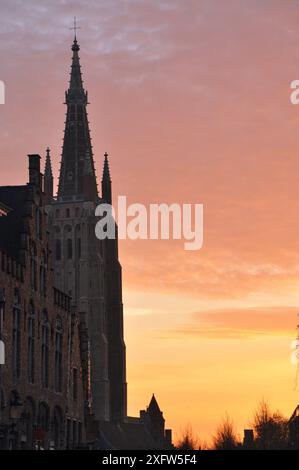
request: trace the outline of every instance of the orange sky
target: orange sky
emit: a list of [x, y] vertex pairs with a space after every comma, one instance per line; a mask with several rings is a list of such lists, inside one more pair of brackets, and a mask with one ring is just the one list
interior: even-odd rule
[[290, 362], [290, 344], [295, 335], [297, 307], [299, 303], [299, 107], [290, 104], [290, 81], [299, 78], [299, 3], [294, 0], [242, 0], [166, 0], [36, 1], [0, 0], [0, 79], [6, 83], [6, 104], [0, 107], [0, 184], [23, 184], [27, 177], [27, 153], [44, 153], [47, 146], [51, 146], [56, 176], [59, 166], [65, 108], [63, 102], [69, 72], [72, 16], [76, 15], [82, 28], [78, 33], [83, 73], [90, 100], [89, 113], [97, 171], [101, 170], [104, 150], [110, 152], [114, 194], [126, 195], [129, 202], [187, 202], [204, 204], [204, 248], [199, 252], [184, 251], [181, 241], [120, 241], [120, 252], [123, 269], [126, 336], [128, 358], [129, 412], [134, 415], [149, 402], [151, 393], [155, 392], [166, 418], [177, 436], [189, 422], [202, 439], [208, 439], [227, 410], [233, 417], [239, 434], [249, 424], [254, 408], [263, 397], [288, 416], [298, 403], [298, 390], [294, 391], [295, 368]]

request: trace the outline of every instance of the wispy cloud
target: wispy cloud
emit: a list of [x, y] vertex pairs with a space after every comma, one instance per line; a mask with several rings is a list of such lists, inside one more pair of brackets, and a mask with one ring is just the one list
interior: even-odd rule
[[296, 327], [298, 320], [299, 309], [294, 307], [277, 307], [265, 308], [260, 308], [226, 309], [195, 313], [189, 317], [189, 322], [180, 324], [176, 329], [169, 332], [169, 338], [174, 334], [180, 336], [191, 335], [197, 337], [203, 337], [213, 339], [224, 339], [228, 340], [237, 339], [252, 339], [263, 336], [289, 336], [291, 339], [296, 337]]

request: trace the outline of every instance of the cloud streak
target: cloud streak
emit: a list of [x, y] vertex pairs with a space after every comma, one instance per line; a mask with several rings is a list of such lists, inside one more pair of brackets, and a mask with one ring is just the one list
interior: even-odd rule
[[292, 339], [296, 336], [296, 322], [298, 322], [298, 308], [292, 307], [279, 307], [265, 308], [259, 308], [214, 310], [206, 312], [201, 312], [193, 314], [188, 324], [182, 324], [174, 330], [174, 334], [179, 335], [190, 335], [201, 338], [220, 339], [224, 339], [228, 340], [235, 339], [253, 339], [263, 336], [277, 336], [279, 337], [286, 336]]

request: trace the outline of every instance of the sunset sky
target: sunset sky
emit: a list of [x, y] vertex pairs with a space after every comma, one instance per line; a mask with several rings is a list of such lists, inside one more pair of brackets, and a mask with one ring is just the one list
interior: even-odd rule
[[21, 184], [27, 181], [27, 153], [39, 153], [44, 157], [46, 147], [50, 146], [56, 178], [58, 173], [65, 115], [64, 96], [70, 71], [73, 15], [78, 16], [78, 37], [84, 82], [89, 94], [89, 117], [99, 183], [105, 150], [109, 152], [114, 195], [126, 195], [129, 203], [204, 203], [204, 245], [201, 251], [184, 251], [183, 241], [120, 241], [120, 256], [123, 270], [129, 413], [135, 415], [146, 406], [153, 391], [176, 438], [189, 423], [201, 439], [209, 439], [226, 411], [232, 416], [239, 434], [250, 425], [253, 411], [263, 397], [289, 417], [299, 402], [299, 388], [294, 388], [296, 367], [290, 363], [291, 342], [295, 337], [299, 299], [299, 107], [290, 103], [290, 82], [299, 78], [299, 1], [290, 0], [86, 0], [70, 1], [0, 0], [0, 79], [6, 84], [6, 104], [0, 107], [0, 185]]

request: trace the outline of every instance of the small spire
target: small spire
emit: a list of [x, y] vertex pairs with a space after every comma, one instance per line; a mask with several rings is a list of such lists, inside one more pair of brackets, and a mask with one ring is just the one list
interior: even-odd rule
[[46, 152], [46, 159], [44, 175], [44, 190], [46, 198], [46, 204], [50, 204], [53, 199], [53, 177], [51, 161], [50, 153], [50, 149], [51, 148], [47, 147]]
[[105, 151], [104, 158], [104, 162], [102, 180], [102, 197], [106, 203], [111, 204], [112, 202], [112, 196], [111, 181], [109, 165], [108, 157], [108, 153], [106, 152]]
[[104, 161], [103, 174], [102, 181], [107, 180], [111, 182], [110, 172], [109, 165], [108, 156], [109, 156], [107, 152], [105, 152], [104, 157]]
[[46, 156], [45, 171], [44, 173], [45, 177], [53, 177], [51, 161], [50, 153], [50, 149], [51, 148], [47, 147], [46, 152]]

